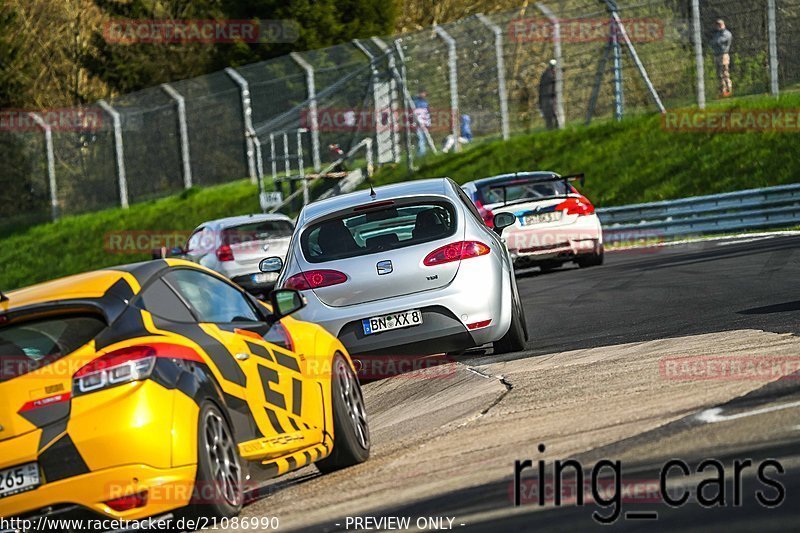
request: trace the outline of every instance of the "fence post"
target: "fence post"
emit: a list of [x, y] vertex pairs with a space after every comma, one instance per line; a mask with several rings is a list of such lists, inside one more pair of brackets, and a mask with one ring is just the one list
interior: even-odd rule
[[255, 130], [251, 128], [247, 133], [248, 137], [252, 139], [256, 160], [256, 166], [257, 182], [260, 195], [264, 191], [263, 174], [263, 156], [261, 142]]
[[246, 152], [249, 175], [252, 183], [256, 183], [257, 179], [257, 175], [255, 157], [255, 151], [252, 137], [247, 133], [253, 129], [252, 118], [252, 109], [248, 82], [233, 68], [227, 67], [225, 72], [240, 88], [242, 106], [243, 110], [244, 134], [246, 146]]
[[771, 94], [778, 97], [779, 91], [778, 68], [777, 38], [776, 21], [776, 7], [775, 0], [768, 0], [768, 26], [769, 48], [770, 79], [771, 83]]
[[696, 81], [697, 103], [699, 109], [705, 109], [706, 105], [705, 92], [705, 76], [703, 52], [701, 33], [699, 0], [692, 0], [691, 8], [692, 14], [692, 25], [694, 46], [696, 69]]
[[618, 121], [622, 120], [624, 113], [624, 93], [622, 67], [621, 46], [619, 40], [619, 36], [615, 21], [612, 20], [610, 25], [611, 29], [610, 43], [613, 61], [614, 87], [615, 115], [615, 119]]
[[482, 13], [477, 15], [478, 20], [482, 22], [489, 30], [493, 32], [495, 41], [495, 56], [497, 71], [498, 93], [501, 121], [502, 138], [507, 141], [510, 137], [508, 107], [503, 48], [503, 43], [502, 30]]
[[42, 128], [45, 139], [45, 148], [47, 167], [47, 172], [49, 187], [51, 207], [51, 216], [54, 221], [58, 219], [59, 215], [57, 187], [55, 172], [54, 153], [52, 135], [52, 130], [50, 125], [46, 123], [40, 115], [36, 113], [29, 113], [38, 126]]
[[191, 164], [189, 146], [188, 129], [186, 116], [185, 99], [182, 95], [175, 90], [171, 85], [164, 83], [160, 87], [176, 102], [179, 128], [179, 140], [181, 147], [181, 154], [184, 185], [186, 189], [192, 188], [192, 183]]
[[[626, 45], [637, 69], [639, 72], [660, 112], [663, 114], [666, 110], [655, 88], [629, 37], [618, 12], [615, 9], [611, 11], [611, 15], [616, 25], [616, 28]], [[607, 3], [612, 0], [606, 0]]]
[[308, 179], [306, 179], [305, 174], [302, 143], [302, 134], [306, 130], [303, 128], [299, 128], [296, 133], [297, 153], [299, 173], [300, 179], [302, 180], [303, 194], [303, 205], [305, 206], [310, 203], [309, 185]]
[[271, 172], [274, 186], [277, 182], [277, 158], [275, 142], [275, 137], [274, 133], [269, 133], [270, 145], [270, 152]]
[[312, 158], [314, 171], [319, 172], [321, 168], [319, 131], [318, 118], [318, 111], [315, 86], [315, 79], [314, 70], [311, 64], [306, 61], [301, 55], [293, 51], [290, 55], [297, 65], [301, 67], [306, 72], [307, 98], [309, 102], [309, 112], [311, 135]]
[[401, 104], [403, 111], [403, 120], [405, 132], [406, 159], [408, 171], [414, 171], [413, 150], [411, 122], [414, 112], [414, 107], [408, 108], [408, 93], [405, 62], [405, 58], [400, 43], [399, 37], [392, 42], [400, 64], [399, 70], [395, 71], [394, 74], [398, 79]]
[[554, 55], [553, 59], [556, 61], [555, 72], [555, 85], [556, 111], [558, 128], [564, 128], [565, 124], [565, 115], [563, 101], [563, 71], [562, 54], [560, 30], [560, 22], [551, 9], [543, 3], [537, 2], [536, 6], [549, 20], [553, 28], [553, 39]]
[[400, 163], [401, 151], [399, 144], [399, 128], [397, 124], [396, 105], [396, 99], [398, 96], [398, 83], [394, 74], [397, 70], [396, 60], [395, 55], [391, 48], [383, 41], [377, 37], [374, 36], [370, 38], [373, 43], [381, 49], [387, 57], [388, 68], [390, 73], [389, 82], [389, 117], [391, 128], [392, 157], [395, 163]]
[[116, 165], [120, 202], [122, 208], [129, 208], [127, 181], [124, 158], [124, 149], [120, 114], [110, 105], [104, 100], [99, 100], [98, 105], [111, 116], [114, 132]]
[[460, 151], [460, 144], [458, 140], [460, 136], [459, 120], [460, 121], [458, 98], [457, 58], [456, 53], [456, 41], [440, 26], [435, 24], [434, 29], [435, 33], [446, 43], [448, 50], [449, 81], [451, 109], [450, 111], [452, 119], [452, 134], [455, 141], [454, 148], [456, 152]]
[[[373, 122], [376, 126], [375, 137], [377, 141], [377, 125], [380, 124], [379, 117], [379, 113], [377, 97], [377, 89], [376, 89], [378, 74], [377, 68], [374, 63], [375, 57], [358, 39], [353, 39], [351, 42], [355, 48], [361, 52], [366, 57], [369, 64], [371, 80], [370, 86], [372, 89], [373, 113]], [[368, 136], [372, 137], [371, 131]]]

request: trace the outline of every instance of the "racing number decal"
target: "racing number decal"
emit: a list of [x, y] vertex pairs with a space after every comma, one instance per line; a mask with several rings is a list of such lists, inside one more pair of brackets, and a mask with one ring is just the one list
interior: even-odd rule
[[277, 386], [280, 384], [280, 377], [277, 371], [273, 369], [262, 365], [258, 365], [258, 369], [265, 395], [266, 402], [275, 407], [286, 410], [286, 404], [285, 399], [282, 393], [271, 386], [273, 384]]
[[[298, 422], [302, 422], [302, 407], [303, 381], [292, 375], [290, 388], [287, 372], [280, 370], [285, 369], [300, 373], [300, 368], [296, 359], [291, 355], [272, 350], [259, 343], [245, 341], [251, 353], [259, 358], [256, 362], [258, 374], [264, 394], [265, 410], [270, 424], [275, 432], [279, 434], [285, 433], [285, 424], [281, 424], [277, 411], [282, 411], [286, 413], [285, 417], [294, 429], [299, 430]], [[287, 406], [287, 401], [291, 401], [290, 410]], [[299, 418], [296, 422], [294, 417]]]

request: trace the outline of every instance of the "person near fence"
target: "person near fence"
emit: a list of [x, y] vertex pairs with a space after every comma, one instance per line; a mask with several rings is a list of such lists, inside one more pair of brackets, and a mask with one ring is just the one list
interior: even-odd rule
[[[467, 144], [471, 142], [473, 137], [471, 129], [471, 116], [468, 114], [462, 114], [460, 118], [460, 133], [457, 140], [459, 144]], [[448, 135], [442, 149], [446, 153], [454, 148], [456, 140], [453, 134]]]
[[727, 97], [732, 95], [732, 84], [730, 76], [730, 49], [733, 37], [731, 32], [727, 29], [724, 21], [720, 19], [716, 21], [717, 28], [711, 39], [711, 46], [714, 54], [714, 58], [717, 75], [719, 82], [719, 92], [722, 97]]
[[427, 142], [426, 133], [431, 124], [431, 117], [429, 105], [427, 98], [427, 93], [424, 89], [420, 89], [416, 97], [413, 98], [414, 108], [414, 113], [416, 132], [418, 144], [418, 156], [424, 156], [427, 151]]
[[539, 105], [540, 111], [545, 121], [546, 129], [556, 129], [558, 126], [556, 88], [556, 65], [557, 63], [555, 59], [551, 59], [547, 67], [541, 77], [539, 83]]

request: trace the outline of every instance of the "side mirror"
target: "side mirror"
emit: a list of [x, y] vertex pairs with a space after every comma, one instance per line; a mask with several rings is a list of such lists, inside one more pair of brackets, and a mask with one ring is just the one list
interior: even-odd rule
[[263, 273], [279, 273], [283, 268], [283, 259], [276, 256], [267, 258], [261, 261], [259, 265], [259, 270]]
[[494, 215], [493, 222], [493, 229], [498, 235], [502, 234], [503, 229], [512, 225], [516, 222], [516, 217], [514, 214], [507, 212], [501, 212]]
[[292, 314], [303, 308], [307, 303], [304, 297], [298, 291], [290, 289], [276, 289], [271, 292], [270, 297], [271, 306], [273, 311], [273, 320], [279, 320], [284, 317]]

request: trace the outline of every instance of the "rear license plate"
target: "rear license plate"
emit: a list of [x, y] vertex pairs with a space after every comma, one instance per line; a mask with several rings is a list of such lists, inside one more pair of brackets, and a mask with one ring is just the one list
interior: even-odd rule
[[2, 470], [0, 470], [0, 498], [9, 496], [34, 489], [40, 485], [40, 477], [37, 463], [29, 463], [24, 465]]
[[423, 323], [422, 314], [420, 310], [410, 310], [361, 320], [365, 335], [369, 335], [386, 331], [407, 327], [419, 325]]
[[278, 273], [273, 272], [269, 273], [260, 273], [252, 275], [252, 281], [255, 283], [265, 283], [272, 282], [276, 281], [278, 277]]
[[561, 220], [562, 212], [560, 211], [552, 211], [554, 212], [541, 213], [537, 214], [527, 215], [524, 218], [525, 225], [530, 225], [543, 223], [556, 222]]

